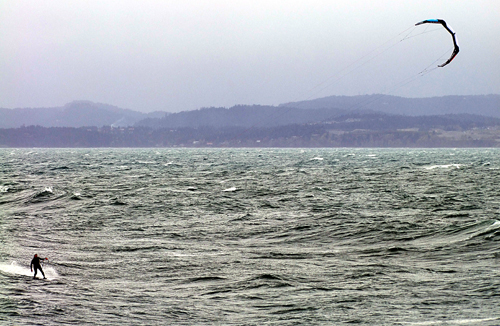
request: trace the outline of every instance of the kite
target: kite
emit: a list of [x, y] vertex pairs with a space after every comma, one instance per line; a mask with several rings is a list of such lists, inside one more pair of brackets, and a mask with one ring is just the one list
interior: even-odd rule
[[449, 64], [456, 56], [459, 52], [459, 47], [456, 40], [455, 33], [446, 23], [444, 20], [440, 19], [429, 19], [416, 23], [415, 26], [416, 26], [427, 23], [431, 23], [440, 24], [451, 34], [453, 40], [454, 48], [454, 49], [450, 58], [444, 63], [438, 66], [439, 67], [443, 67]]

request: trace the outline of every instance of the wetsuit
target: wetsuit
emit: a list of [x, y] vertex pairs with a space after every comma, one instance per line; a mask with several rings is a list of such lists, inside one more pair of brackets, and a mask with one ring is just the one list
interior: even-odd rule
[[30, 267], [32, 269], [34, 269], [34, 278], [36, 278], [37, 273], [37, 269], [38, 271], [39, 269], [43, 276], [44, 279], [45, 277], [45, 276], [40, 264], [40, 261], [42, 261], [45, 259], [38, 257], [34, 257], [31, 262]]

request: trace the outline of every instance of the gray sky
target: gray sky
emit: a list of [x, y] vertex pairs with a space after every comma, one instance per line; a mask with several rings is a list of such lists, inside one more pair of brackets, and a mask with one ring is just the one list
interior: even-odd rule
[[[500, 0], [349, 0], [263, 0], [166, 0], [162, 1], [144, 0], [0, 0], [0, 108], [61, 106], [73, 100], [89, 100], [145, 112], [157, 110], [174, 111], [189, 110], [213, 106], [229, 107], [238, 104], [275, 105], [286, 102], [336, 95], [354, 95], [380, 93], [410, 97], [419, 97], [500, 93]], [[455, 30], [461, 51], [451, 64], [420, 77], [418, 73], [427, 67], [443, 63], [452, 52], [451, 35], [437, 25], [412, 27], [416, 22], [432, 18], [443, 18]], [[398, 42], [408, 33], [414, 37]]]

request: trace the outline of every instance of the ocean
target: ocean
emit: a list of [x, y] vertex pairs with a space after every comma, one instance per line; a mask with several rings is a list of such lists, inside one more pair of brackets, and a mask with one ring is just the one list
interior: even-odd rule
[[[0, 325], [336, 325], [349, 324], [372, 325], [500, 325], [500, 149], [7, 149], [0, 150]], [[49, 260], [42, 265], [47, 279], [33, 279], [29, 266], [34, 253]]]

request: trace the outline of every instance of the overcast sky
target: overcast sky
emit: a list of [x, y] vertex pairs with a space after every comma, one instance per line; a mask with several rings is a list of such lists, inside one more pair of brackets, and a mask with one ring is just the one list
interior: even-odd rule
[[[225, 0], [116, 0], [0, 0], [0, 108], [61, 106], [74, 100], [88, 100], [146, 112], [157, 110], [178, 111], [215, 106], [230, 107], [237, 104], [277, 105], [282, 103], [334, 95], [354, 95], [380, 93], [409, 97], [420, 97], [500, 93], [500, 0], [352, 0], [348, 1], [334, 0]], [[443, 63], [452, 52], [451, 35], [437, 25], [413, 26], [416, 22], [432, 18], [443, 18], [455, 30], [461, 51], [451, 64], [420, 77], [418, 73], [427, 67]]]

